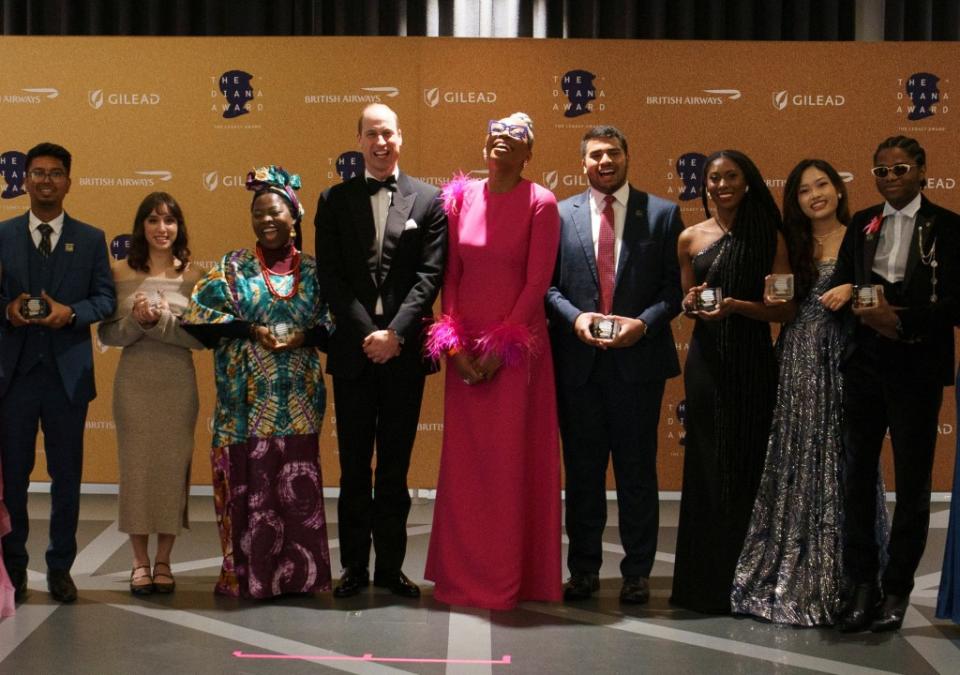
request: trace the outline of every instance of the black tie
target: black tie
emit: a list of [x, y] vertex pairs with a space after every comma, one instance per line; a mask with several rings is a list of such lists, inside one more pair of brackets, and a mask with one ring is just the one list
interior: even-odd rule
[[41, 255], [45, 257], [49, 256], [52, 250], [51, 241], [51, 233], [53, 232], [53, 228], [48, 223], [42, 223], [38, 225], [38, 229], [41, 234], [41, 240], [39, 246], [39, 251]]
[[374, 178], [368, 177], [366, 179], [366, 184], [370, 195], [373, 195], [377, 193], [382, 189], [386, 189], [390, 191], [396, 191], [396, 177], [393, 175], [389, 175], [384, 181], [380, 181]]

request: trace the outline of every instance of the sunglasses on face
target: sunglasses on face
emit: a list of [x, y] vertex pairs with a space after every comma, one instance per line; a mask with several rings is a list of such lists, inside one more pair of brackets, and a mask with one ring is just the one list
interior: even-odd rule
[[495, 120], [490, 120], [488, 124], [488, 134], [492, 136], [502, 135], [506, 135], [518, 141], [527, 141], [529, 130], [525, 125], [514, 125]]
[[895, 177], [901, 177], [910, 171], [915, 165], [903, 163], [890, 166], [879, 165], [872, 168], [871, 171], [874, 176], [878, 178], [886, 178], [891, 171]]

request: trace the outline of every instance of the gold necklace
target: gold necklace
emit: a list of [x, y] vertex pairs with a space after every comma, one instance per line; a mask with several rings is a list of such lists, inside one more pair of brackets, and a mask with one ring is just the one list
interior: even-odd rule
[[839, 225], [826, 234], [819, 236], [812, 233], [812, 236], [816, 243], [821, 246], [827, 241], [833, 237], [838, 233], [845, 230], [845, 226]]

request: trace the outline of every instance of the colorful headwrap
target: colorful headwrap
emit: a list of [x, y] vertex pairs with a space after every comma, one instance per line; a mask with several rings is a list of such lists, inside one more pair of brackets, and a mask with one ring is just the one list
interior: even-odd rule
[[287, 200], [292, 206], [298, 220], [304, 215], [305, 211], [294, 191], [301, 189], [301, 180], [299, 174], [290, 174], [280, 166], [270, 165], [256, 168], [248, 173], [245, 185], [247, 190], [255, 192], [266, 190], [276, 193]]

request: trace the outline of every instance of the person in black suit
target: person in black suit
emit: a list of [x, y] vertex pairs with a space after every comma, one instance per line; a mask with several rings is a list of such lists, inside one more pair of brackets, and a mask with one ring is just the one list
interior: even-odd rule
[[[853, 589], [849, 604], [836, 625], [843, 632], [896, 630], [901, 626], [918, 565], [924, 551], [929, 523], [931, 476], [943, 387], [954, 382], [954, 327], [960, 318], [960, 215], [933, 204], [922, 194], [926, 169], [925, 152], [916, 140], [898, 135], [882, 141], [874, 156], [876, 187], [886, 202], [855, 213], [843, 241], [833, 278], [835, 288], [823, 296], [824, 305], [836, 311], [847, 304], [852, 283], [854, 300], [860, 286], [879, 285], [878, 301], [875, 307], [861, 308], [854, 301], [849, 320], [850, 343], [841, 365], [845, 375], [843, 436], [845, 456], [845, 568]], [[892, 440], [897, 496], [888, 549], [889, 560], [878, 586], [878, 544], [875, 538], [878, 460], [886, 431]]]
[[[55, 600], [67, 603], [77, 599], [76, 587], [69, 572], [77, 553], [76, 532], [78, 520], [85, 422], [88, 404], [96, 396], [91, 343], [90, 325], [111, 315], [115, 308], [115, 292], [103, 231], [71, 218], [63, 209], [63, 201], [70, 189], [71, 155], [63, 146], [43, 142], [27, 152], [25, 187], [30, 199], [30, 210], [25, 214], [0, 223], [0, 302], [6, 311], [0, 321], [0, 448], [3, 468], [4, 498], [11, 517], [12, 531], [2, 540], [4, 559], [19, 602], [26, 596], [28, 554], [26, 548], [28, 535], [27, 492], [34, 463], [38, 425], [42, 425], [47, 469], [51, 479], [50, 543], [46, 555], [48, 589]], [[49, 310], [41, 319], [22, 312], [23, 302], [46, 306]]]
[[[368, 585], [371, 536], [376, 555], [374, 583], [404, 597], [419, 597], [419, 589], [401, 570], [406, 548], [406, 521], [410, 506], [406, 477], [417, 429], [426, 373], [436, 369], [422, 354], [424, 335], [441, 284], [446, 246], [446, 217], [436, 188], [398, 171], [402, 137], [396, 113], [385, 105], [375, 104], [365, 107], [358, 124], [358, 140], [365, 162], [365, 173], [329, 189], [320, 197], [315, 221], [318, 276], [337, 325], [329, 341], [327, 368], [333, 379], [341, 476], [338, 508], [341, 560], [344, 572], [333, 596], [340, 598], [354, 596]], [[371, 463], [375, 445], [377, 456], [375, 482], [371, 484]]]
[[[588, 130], [581, 143], [583, 168], [591, 188], [560, 203], [561, 241], [553, 282], [546, 299], [558, 384], [559, 413], [566, 474], [566, 529], [569, 540], [568, 565], [571, 576], [564, 589], [565, 600], [587, 599], [599, 586], [599, 572], [602, 562], [602, 533], [606, 522], [605, 479], [608, 460], [612, 456], [617, 488], [620, 534], [626, 555], [620, 564], [624, 581], [619, 598], [628, 603], [645, 603], [649, 598], [649, 577], [654, 560], [658, 529], [657, 432], [665, 381], [681, 373], [669, 321], [680, 313], [682, 296], [676, 243], [683, 226], [677, 205], [635, 189], [626, 181], [629, 159], [626, 137], [615, 127], [603, 126]], [[616, 320], [620, 332], [613, 338], [597, 338], [590, 327], [604, 318]]]

